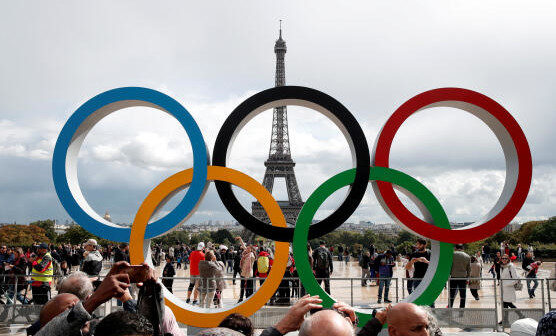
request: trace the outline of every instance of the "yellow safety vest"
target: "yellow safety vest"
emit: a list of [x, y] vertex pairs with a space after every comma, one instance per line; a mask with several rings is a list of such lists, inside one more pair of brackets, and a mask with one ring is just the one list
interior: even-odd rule
[[34, 267], [32, 268], [31, 275], [31, 279], [34, 281], [50, 282], [52, 281], [52, 277], [50, 277], [54, 274], [53, 261], [52, 256], [47, 251], [44, 256], [36, 260], [39, 265], [44, 257], [45, 256], [50, 256], [51, 260], [51, 261], [47, 268], [42, 272], [37, 271]]

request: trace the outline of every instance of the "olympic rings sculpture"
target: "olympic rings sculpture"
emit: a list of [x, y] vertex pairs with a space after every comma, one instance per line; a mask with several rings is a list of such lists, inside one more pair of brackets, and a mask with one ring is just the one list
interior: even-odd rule
[[[422, 282], [404, 301], [425, 305], [432, 304], [441, 292], [449, 276], [452, 263], [453, 244], [481, 240], [499, 231], [513, 219], [523, 205], [529, 191], [532, 175], [532, 161], [529, 145], [520, 126], [507, 110], [490, 98], [477, 92], [459, 88], [441, 88], [421, 93], [401, 105], [387, 121], [378, 136], [371, 155], [362, 129], [352, 114], [338, 101], [322, 92], [310, 88], [294, 86], [281, 86], [262, 91], [245, 100], [228, 117], [217, 136], [211, 166], [208, 150], [201, 132], [193, 117], [182, 105], [167, 95], [151, 89], [135, 87], [118, 88], [104, 92], [88, 100], [73, 113], [64, 126], [56, 143], [52, 164], [54, 185], [60, 201], [70, 216], [88, 231], [102, 238], [130, 243], [130, 257], [133, 264], [150, 262], [150, 239], [165, 234], [187, 220], [194, 212], [205, 194], [209, 181], [214, 181], [221, 200], [232, 216], [242, 225], [261, 236], [275, 241], [275, 259], [268, 278], [256, 293], [240, 304], [228, 309], [214, 309], [206, 310], [186, 304], [163, 287], [166, 303], [173, 311], [178, 321], [197, 327], [214, 327], [230, 313], [237, 312], [250, 316], [265, 304], [276, 290], [283, 276], [288, 257], [289, 242], [293, 242], [293, 252], [301, 282], [311, 295], [320, 295], [326, 307], [335, 302], [318, 284], [314, 277], [308, 260], [306, 246], [307, 241], [332, 231], [346, 221], [358, 207], [370, 181], [379, 203], [393, 220], [415, 234], [431, 239], [432, 254], [428, 269]], [[461, 109], [478, 117], [494, 132], [502, 147], [506, 161], [506, 180], [500, 197], [494, 206], [480, 221], [462, 229], [451, 229], [446, 213], [434, 195], [418, 181], [404, 173], [389, 167], [389, 153], [395, 135], [405, 120], [418, 111], [437, 106], [446, 106]], [[193, 149], [193, 167], [172, 175], [151, 191], [139, 208], [131, 228], [124, 228], [106, 221], [91, 208], [81, 192], [77, 178], [77, 157], [82, 143], [93, 126], [112, 112], [131, 106], [147, 106], [157, 108], [175, 117], [187, 133]], [[237, 134], [248, 121], [262, 111], [285, 105], [295, 105], [307, 107], [322, 113], [337, 125], [345, 136], [351, 151], [355, 167], [334, 176], [317, 188], [307, 200], [300, 213], [294, 228], [288, 228], [278, 203], [262, 185], [247, 175], [226, 167], [229, 151]], [[259, 201], [267, 213], [272, 225], [261, 222], [244, 209], [232, 192], [232, 184], [244, 189]], [[349, 191], [344, 201], [331, 215], [315, 224], [310, 225], [318, 208], [333, 192], [348, 185]], [[150, 220], [168, 199], [187, 186], [189, 190], [175, 209], [165, 216], [148, 225]], [[416, 202], [425, 220], [419, 219], [404, 206], [394, 191], [395, 187]], [[358, 312], [361, 327], [370, 318], [369, 314]]]

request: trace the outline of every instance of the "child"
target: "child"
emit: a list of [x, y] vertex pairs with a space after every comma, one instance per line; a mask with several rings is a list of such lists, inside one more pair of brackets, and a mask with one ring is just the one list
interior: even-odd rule
[[165, 256], [166, 263], [165, 267], [164, 267], [162, 276], [163, 276], [162, 282], [165, 287], [172, 293], [173, 278], [176, 273], [172, 262], [172, 257], [168, 255]]

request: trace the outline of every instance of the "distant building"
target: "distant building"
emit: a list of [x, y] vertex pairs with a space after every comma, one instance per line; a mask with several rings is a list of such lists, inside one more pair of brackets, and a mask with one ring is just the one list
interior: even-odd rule
[[506, 226], [505, 226], [503, 230], [506, 232], [511, 233], [515, 231], [519, 230], [522, 224], [516, 223], [511, 223]]
[[70, 226], [71, 225], [67, 225], [55, 224], [54, 227], [54, 231], [59, 235], [64, 234]]
[[103, 218], [107, 221], [110, 222], [112, 222], [111, 216], [110, 215], [107, 209], [105, 212], [105, 214]]

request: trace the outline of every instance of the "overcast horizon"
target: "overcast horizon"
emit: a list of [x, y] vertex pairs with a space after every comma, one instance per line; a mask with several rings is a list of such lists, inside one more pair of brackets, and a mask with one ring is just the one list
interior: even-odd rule
[[[517, 1], [470, 2], [458, 1], [432, 1], [400, 4], [360, 1], [342, 5], [331, 1], [261, 3], [256, 1], [215, 3], [173, 1], [162, 3], [135, 1], [84, 3], [64, 1], [55, 3], [4, 2], [0, 6], [0, 43], [3, 53], [0, 76], [0, 223], [24, 223], [51, 218], [63, 223], [71, 219], [58, 200], [52, 181], [52, 154], [58, 134], [69, 117], [84, 102], [102, 92], [122, 86], [140, 86], [159, 90], [177, 100], [193, 115], [202, 132], [211, 156], [218, 131], [232, 110], [251, 95], [274, 86], [275, 59], [274, 44], [278, 36], [278, 21], [283, 19], [283, 37], [287, 45], [286, 61], [286, 85], [301, 85], [324, 91], [347, 107], [363, 127], [370, 151], [385, 121], [401, 104], [419, 93], [441, 87], [458, 87], [478, 91], [503, 105], [519, 123], [529, 141], [533, 162], [533, 179], [528, 197], [514, 222], [543, 219], [556, 215], [556, 157], [554, 153], [556, 117], [556, 4], [547, 0], [526, 5]], [[405, 122], [394, 139], [389, 166], [413, 176], [426, 185], [441, 202], [451, 222], [476, 222], [494, 206], [505, 182], [505, 159], [498, 140], [485, 124], [466, 112], [450, 108], [432, 108], [414, 115]], [[88, 203], [102, 216], [108, 209], [114, 222], [131, 223], [145, 195], [168, 176], [192, 166], [191, 146], [185, 132], [172, 117], [152, 108], [133, 107], [116, 112], [98, 123], [86, 138], [79, 154], [79, 184]], [[304, 200], [328, 178], [353, 166], [347, 141], [334, 123], [314, 110], [288, 106], [290, 142], [297, 180]], [[228, 165], [262, 181], [270, 143], [272, 112], [267, 110], [245, 125], [232, 147]], [[222, 204], [212, 183], [198, 210], [188, 223], [233, 219]], [[369, 221], [382, 224], [393, 222], [380, 206], [369, 184], [364, 200], [348, 222]], [[324, 218], [340, 204], [345, 188], [323, 203], [315, 218]], [[275, 181], [274, 196], [281, 201], [287, 196], [284, 182]], [[235, 187], [239, 200], [250, 209], [252, 197]], [[162, 215], [176, 205], [177, 196], [163, 208]]]

